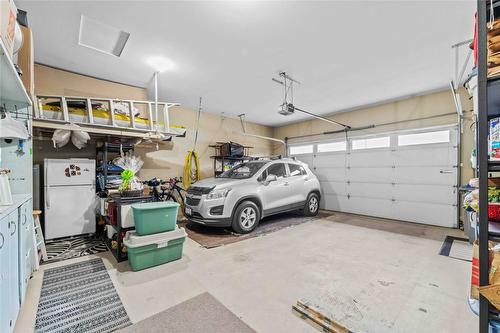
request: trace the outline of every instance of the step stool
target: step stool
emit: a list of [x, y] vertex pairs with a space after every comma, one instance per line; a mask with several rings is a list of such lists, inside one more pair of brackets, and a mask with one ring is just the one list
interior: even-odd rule
[[44, 237], [40, 223], [39, 217], [42, 211], [38, 210], [34, 210], [33, 215], [34, 227], [32, 236], [33, 240], [35, 265], [35, 270], [38, 270], [40, 262], [39, 251], [41, 252], [41, 258], [44, 262], [48, 260]]

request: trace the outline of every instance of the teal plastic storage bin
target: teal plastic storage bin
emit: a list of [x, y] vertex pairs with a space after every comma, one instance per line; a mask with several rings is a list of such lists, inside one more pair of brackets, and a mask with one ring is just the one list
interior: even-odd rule
[[177, 228], [173, 231], [144, 236], [140, 236], [134, 231], [128, 231], [124, 239], [124, 243], [128, 250], [128, 258], [129, 264], [133, 271], [137, 271], [167, 263], [168, 262], [180, 259], [182, 256], [183, 246], [186, 236], [185, 228]]
[[131, 205], [133, 212], [135, 228], [138, 235], [142, 236], [165, 232], [174, 230], [176, 226], [177, 217], [179, 205], [178, 203], [171, 201], [166, 201], [164, 202], [157, 202], [139, 203]]

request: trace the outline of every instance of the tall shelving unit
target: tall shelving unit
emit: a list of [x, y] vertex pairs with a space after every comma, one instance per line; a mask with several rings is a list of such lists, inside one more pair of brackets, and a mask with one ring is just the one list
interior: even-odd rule
[[102, 162], [102, 169], [97, 170], [102, 172], [104, 176], [104, 184], [105, 188], [110, 188], [107, 187], [108, 175], [115, 174], [121, 174], [121, 171], [113, 171], [108, 168], [108, 162], [112, 161], [115, 157], [119, 156], [121, 152], [125, 153], [133, 150], [134, 148], [132, 144], [126, 143], [110, 143], [107, 141], [105, 141], [102, 146], [97, 148], [96, 154], [97, 158], [97, 167], [100, 168]]
[[[25, 298], [28, 283], [35, 265], [35, 254], [37, 250], [33, 245], [32, 236], [33, 229], [32, 214], [32, 170], [31, 139], [23, 140], [8, 138], [0, 138], [0, 168], [12, 170], [8, 175], [12, 194], [12, 204], [0, 206], [0, 320], [0, 332], [8, 333], [13, 331], [20, 308]], [[15, 68], [9, 53], [0, 39], [0, 96], [1, 118], [4, 112], [9, 112], [11, 116], [25, 125], [29, 133], [31, 133], [32, 109], [32, 103]]]
[[[489, 18], [490, 2], [483, 0], [477, 0], [478, 47], [477, 51], [478, 57], [477, 63], [478, 71], [478, 113], [477, 136], [476, 140], [477, 146], [477, 160], [479, 184], [479, 286], [485, 286], [489, 284], [489, 255], [488, 240], [500, 241], [500, 236], [490, 231], [490, 223], [488, 219], [488, 177], [490, 172], [499, 170], [500, 164], [489, 160], [488, 144], [489, 128], [489, 122], [492, 118], [500, 117], [500, 78], [488, 78], [488, 73], [487, 22]], [[485, 333], [489, 332], [489, 324], [491, 319], [499, 319], [499, 312], [491, 306], [489, 302], [484, 296], [480, 296], [479, 319], [479, 333]], [[499, 7], [500, 2], [491, 0], [498, 18], [500, 16]]]

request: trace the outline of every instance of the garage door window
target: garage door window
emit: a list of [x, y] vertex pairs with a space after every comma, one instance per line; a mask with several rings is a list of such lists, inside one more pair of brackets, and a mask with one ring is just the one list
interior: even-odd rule
[[379, 137], [375, 138], [363, 139], [353, 140], [352, 143], [352, 149], [355, 150], [365, 149], [382, 148], [390, 147], [390, 139], [389, 135], [384, 137]]
[[292, 146], [289, 149], [290, 156], [291, 155], [308, 154], [313, 153], [313, 146], [312, 144], [310, 145]]
[[450, 133], [449, 129], [444, 131], [438, 131], [419, 133], [412, 134], [398, 135], [398, 145], [401, 146], [419, 145], [424, 144], [447, 143], [450, 141]]
[[335, 142], [321, 143], [317, 145], [317, 151], [320, 152], [329, 152], [346, 151], [347, 145], [346, 146], [346, 141], [338, 141], [340, 142]]

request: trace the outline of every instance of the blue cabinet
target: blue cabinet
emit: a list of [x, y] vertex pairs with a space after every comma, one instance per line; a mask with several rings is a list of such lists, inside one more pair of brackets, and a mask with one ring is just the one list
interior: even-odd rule
[[9, 250], [9, 258], [10, 262], [9, 269], [9, 283], [10, 287], [9, 310], [10, 316], [9, 321], [9, 325], [13, 328], [20, 307], [19, 288], [19, 253], [18, 249], [19, 239], [19, 225], [18, 212], [17, 210], [8, 215], [8, 224], [9, 240], [8, 244]]
[[8, 230], [9, 216], [8, 216], [0, 220], [0, 332], [9, 332], [11, 329], [9, 325], [9, 321], [10, 315], [9, 310], [9, 302], [10, 298], [9, 289], [10, 285], [8, 277], [9, 272], [8, 272], [10, 264], [9, 257], [9, 232]]
[[19, 294], [21, 302], [23, 302], [28, 282], [34, 266], [33, 252], [35, 251], [33, 248], [33, 231], [32, 202], [31, 199], [22, 204], [22, 205], [19, 209], [19, 225], [20, 229], [19, 236], [19, 284], [20, 282]]
[[20, 307], [19, 286], [19, 274], [18, 270], [19, 264], [18, 250], [19, 238], [19, 227], [18, 210], [15, 210], [0, 221], [0, 245], [2, 245], [0, 252], [0, 270], [1, 280], [0, 287], [1, 291], [0, 310], [1, 317], [0, 328], [0, 332], [12, 332]]
[[9, 333], [13, 330], [20, 307], [21, 303], [24, 298], [28, 282], [34, 267], [33, 244], [33, 236], [32, 203], [31, 199], [18, 204], [16, 208], [0, 219], [0, 333]]

